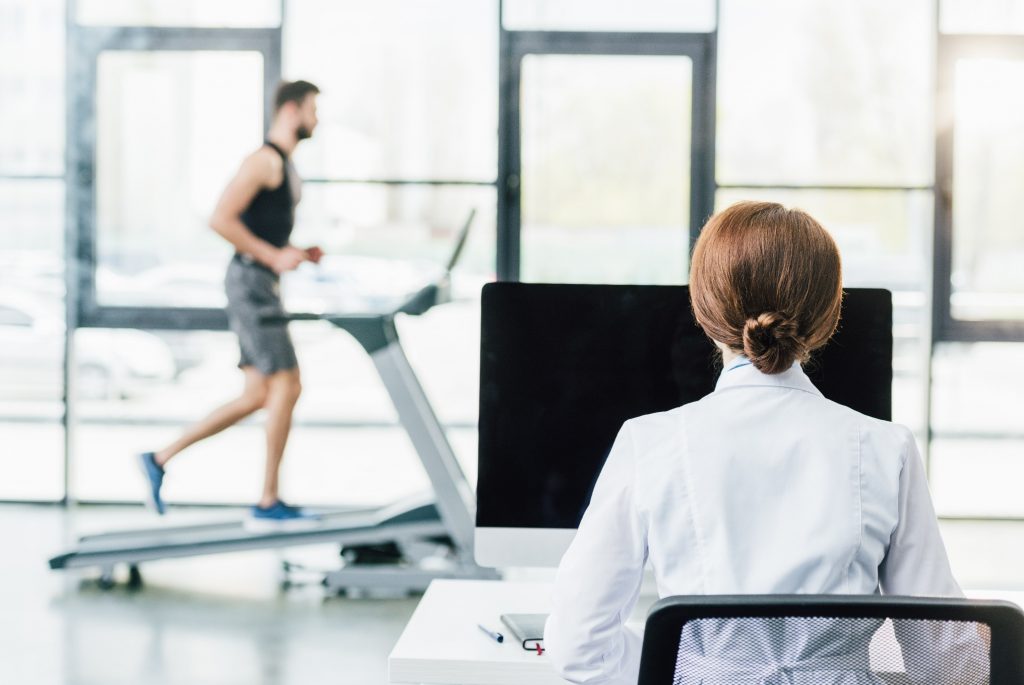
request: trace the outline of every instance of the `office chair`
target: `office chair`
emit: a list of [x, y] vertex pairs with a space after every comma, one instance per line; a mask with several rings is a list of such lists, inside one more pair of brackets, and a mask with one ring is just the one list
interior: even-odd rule
[[643, 643], [638, 685], [880, 685], [1024, 685], [1024, 613], [1015, 605], [1004, 601], [841, 595], [738, 595], [734, 596], [682, 596], [665, 598], [653, 606], [648, 616]]

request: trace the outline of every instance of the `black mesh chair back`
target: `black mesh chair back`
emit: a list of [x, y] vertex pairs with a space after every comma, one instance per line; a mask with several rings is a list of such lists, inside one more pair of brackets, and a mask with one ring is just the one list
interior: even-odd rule
[[659, 600], [647, 617], [638, 685], [1024, 685], [1024, 614], [1016, 605], [1002, 601], [837, 595], [748, 595], [744, 596], [680, 596]]

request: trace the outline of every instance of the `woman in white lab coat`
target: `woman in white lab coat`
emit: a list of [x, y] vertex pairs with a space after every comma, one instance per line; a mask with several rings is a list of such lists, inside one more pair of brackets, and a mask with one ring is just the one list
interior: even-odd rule
[[[548, 655], [563, 678], [578, 683], [636, 683], [640, 641], [623, 627], [638, 598], [645, 563], [651, 563], [659, 595], [813, 593], [963, 596], [947, 560], [913, 434], [904, 427], [865, 416], [824, 398], [800, 368], [812, 351], [826, 344], [838, 324], [842, 294], [840, 256], [831, 235], [808, 214], [772, 203], [738, 203], [711, 218], [701, 233], [692, 259], [690, 291], [696, 321], [722, 353], [723, 371], [714, 392], [700, 400], [666, 412], [639, 417], [624, 423], [604, 466], [576, 536], [559, 567], [545, 640]], [[878, 683], [866, 664], [870, 625], [849, 664], [831, 662], [815, 675], [815, 660], [823, 657], [821, 635], [789, 640], [781, 647], [757, 629], [707, 625], [702, 636], [684, 634], [680, 660], [691, 659], [694, 674], [711, 668], [700, 660], [714, 658], [722, 683]], [[728, 649], [741, 644], [762, 663], [729, 663]], [[847, 630], [846, 645], [858, 641]]]

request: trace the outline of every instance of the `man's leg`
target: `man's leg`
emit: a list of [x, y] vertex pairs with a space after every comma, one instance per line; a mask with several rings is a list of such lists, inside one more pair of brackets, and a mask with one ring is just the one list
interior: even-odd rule
[[300, 377], [298, 368], [287, 370], [274, 373], [267, 378], [266, 413], [266, 441], [267, 452], [266, 457], [264, 491], [258, 506], [266, 508], [278, 501], [279, 470], [291, 426], [293, 410], [301, 392]]
[[252, 366], [247, 366], [242, 368], [245, 374], [245, 386], [241, 396], [216, 409], [206, 417], [190, 428], [176, 440], [161, 451], [155, 453], [154, 460], [161, 468], [173, 457], [192, 444], [211, 436], [235, 424], [266, 405], [268, 394], [268, 378]]

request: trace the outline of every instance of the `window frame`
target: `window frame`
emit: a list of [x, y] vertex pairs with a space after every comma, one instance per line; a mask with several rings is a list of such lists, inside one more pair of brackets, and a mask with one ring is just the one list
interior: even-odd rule
[[681, 257], [686, 260], [704, 223], [713, 211], [715, 191], [715, 127], [717, 48], [717, 30], [709, 33], [619, 33], [599, 31], [512, 31], [501, 28], [499, 42], [500, 100], [499, 105], [497, 251], [497, 280], [519, 280], [521, 265], [521, 217], [520, 194], [521, 160], [520, 94], [522, 60], [527, 55], [547, 55], [686, 56], [693, 61], [690, 145], [690, 182], [689, 251]]
[[69, 111], [67, 161], [67, 287], [69, 307], [68, 330], [89, 327], [183, 330], [227, 330], [227, 320], [223, 309], [207, 308], [124, 306], [103, 306], [98, 303], [96, 289], [97, 244], [96, 205], [96, 138], [98, 62], [101, 53], [117, 51], [153, 52], [232, 51], [258, 52], [263, 56], [264, 132], [268, 128], [271, 116], [271, 96], [281, 76], [281, 27], [242, 29], [164, 27], [96, 27], [76, 25], [69, 27], [67, 97]]
[[954, 318], [952, 310], [952, 266], [954, 241], [953, 180], [955, 133], [955, 101], [954, 82], [956, 61], [966, 57], [1024, 58], [1024, 35], [943, 34], [938, 32], [936, 55], [935, 118], [935, 225], [933, 255], [932, 314], [933, 342], [1024, 342], [1024, 320], [967, 320]]

